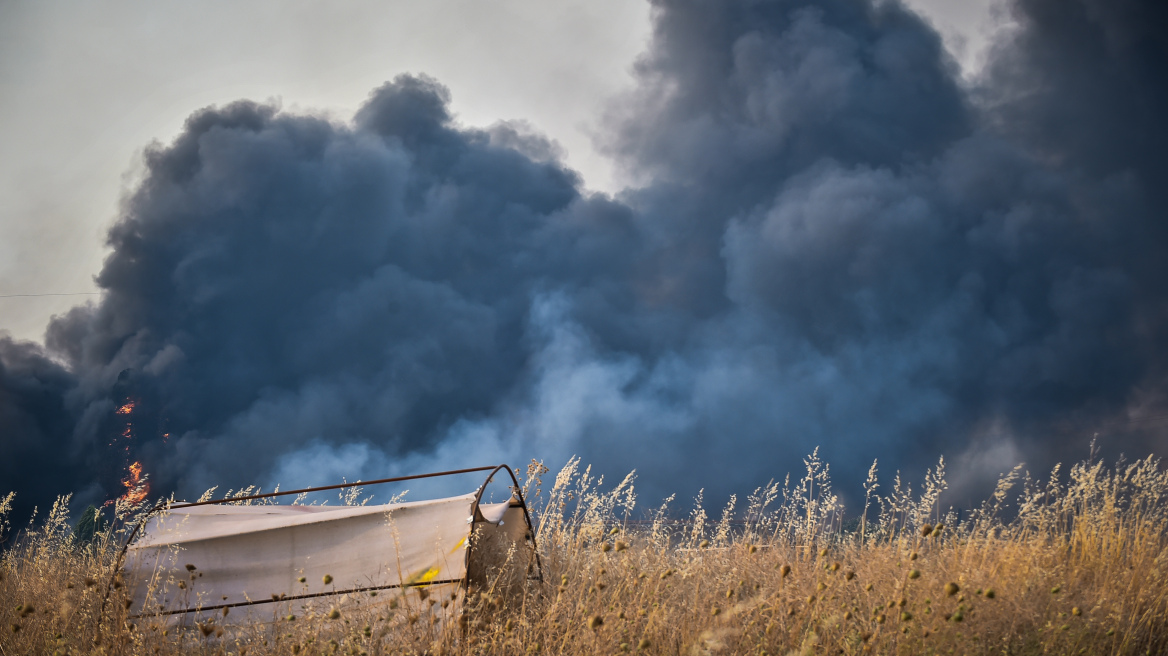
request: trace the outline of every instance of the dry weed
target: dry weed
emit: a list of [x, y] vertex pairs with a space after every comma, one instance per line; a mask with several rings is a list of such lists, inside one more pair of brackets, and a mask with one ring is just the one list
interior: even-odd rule
[[[631, 475], [610, 490], [574, 459], [557, 476], [550, 490], [541, 490], [542, 465], [534, 462], [523, 486], [538, 511], [536, 533], [543, 561], [543, 582], [529, 581], [521, 594], [473, 591], [457, 622], [431, 624], [411, 604], [415, 597], [384, 592], [376, 601], [352, 595], [338, 612], [322, 610], [239, 627], [220, 627], [211, 622], [182, 629], [125, 616], [124, 589], [110, 571], [121, 533], [114, 527], [81, 544], [68, 528], [65, 497], [38, 524], [19, 533], [0, 558], [0, 654], [620, 654], [1160, 654], [1168, 652], [1168, 544], [1166, 540], [1168, 476], [1152, 458], [1109, 468], [1087, 461], [1039, 483], [1018, 469], [1004, 476], [992, 497], [963, 520], [936, 507], [945, 485], [943, 463], [928, 474], [918, 495], [897, 476], [885, 495], [880, 495], [875, 465], [867, 476], [864, 512], [844, 530], [841, 501], [833, 494], [827, 467], [813, 453], [799, 482], [767, 485], [750, 494], [740, 514], [733, 499], [715, 523], [698, 504], [684, 521], [670, 520], [669, 500], [641, 522], [632, 522], [636, 499]], [[118, 508], [123, 527], [133, 520], [135, 508]], [[11, 505], [11, 495], [0, 500], [0, 523]], [[111, 581], [110, 602], [99, 621], [101, 602]]]

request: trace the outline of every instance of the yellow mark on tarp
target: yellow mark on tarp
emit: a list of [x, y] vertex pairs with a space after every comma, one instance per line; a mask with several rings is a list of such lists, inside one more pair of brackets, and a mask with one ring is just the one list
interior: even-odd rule
[[435, 567], [431, 567], [427, 569], [411, 576], [406, 585], [417, 585], [431, 582], [437, 577], [440, 572], [439, 568]]
[[466, 537], [464, 536], [455, 546], [450, 552], [452, 554], [462, 548], [466, 543]]

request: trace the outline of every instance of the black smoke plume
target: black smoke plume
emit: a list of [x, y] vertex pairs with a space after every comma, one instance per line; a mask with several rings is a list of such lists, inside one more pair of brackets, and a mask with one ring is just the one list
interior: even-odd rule
[[84, 504], [117, 496], [127, 461], [142, 461], [157, 491], [193, 495], [210, 486], [298, 485], [535, 457], [557, 464], [573, 453], [613, 474], [637, 468], [649, 494], [744, 491], [795, 468], [817, 444], [843, 484], [858, 482], [871, 461], [915, 472], [945, 455], [959, 487], [971, 489], [1022, 459], [1037, 467], [1084, 456], [1094, 434], [1106, 452], [1162, 453], [1168, 356], [1168, 170], [1166, 9], [1151, 1], [1017, 0], [1013, 21], [978, 78], [964, 81], [933, 28], [896, 1], [664, 0], [653, 3], [653, 40], [636, 65], [637, 86], [608, 107], [602, 145], [622, 167], [630, 186], [615, 197], [592, 193], [556, 158], [557, 146], [518, 121], [478, 130], [455, 121], [446, 88], [426, 76], [402, 76], [374, 91], [349, 124], [245, 101], [195, 112], [175, 143], [147, 148], [145, 179], [128, 193], [98, 282], [106, 295], [51, 322], [44, 352], [30, 345], [0, 342], [0, 410], [5, 482], [31, 504], [72, 489]]

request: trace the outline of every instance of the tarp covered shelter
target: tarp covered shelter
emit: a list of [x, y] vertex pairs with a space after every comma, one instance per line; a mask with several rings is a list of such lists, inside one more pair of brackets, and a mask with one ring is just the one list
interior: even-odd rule
[[241, 498], [159, 507], [144, 520], [127, 543], [121, 570], [131, 599], [130, 615], [164, 617], [185, 623], [208, 617], [230, 617], [233, 622], [268, 621], [318, 602], [333, 603], [339, 599], [385, 591], [426, 590], [418, 598], [429, 601], [423, 609], [455, 613], [468, 588], [540, 575], [530, 519], [516, 481], [510, 499], [502, 503], [481, 503], [483, 491], [497, 471], [510, 469], [498, 466], [276, 493], [247, 498], [260, 498], [490, 469], [492, 474], [475, 492], [434, 500], [362, 506], [273, 505], [239, 505]]

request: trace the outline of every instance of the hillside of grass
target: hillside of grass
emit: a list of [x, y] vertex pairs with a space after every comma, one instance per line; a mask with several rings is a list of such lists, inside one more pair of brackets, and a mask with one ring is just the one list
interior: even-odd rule
[[[33, 527], [6, 530], [0, 565], [0, 656], [20, 654], [440, 654], [1168, 654], [1168, 476], [1154, 458], [1110, 466], [1086, 461], [1037, 481], [1017, 468], [1002, 478], [992, 496], [961, 520], [937, 504], [945, 485], [943, 466], [929, 472], [916, 492], [900, 480], [881, 484], [874, 466], [865, 484], [865, 504], [842, 529], [843, 510], [823, 464], [812, 454], [803, 478], [758, 489], [710, 517], [697, 502], [682, 522], [671, 503], [648, 511], [637, 507], [632, 476], [608, 487], [574, 460], [545, 484], [546, 469], [534, 462], [522, 480], [535, 515], [544, 580], [523, 582], [518, 589], [472, 589], [444, 612], [420, 590], [321, 600], [285, 617], [239, 626], [209, 622], [186, 628], [125, 614], [125, 587], [111, 575], [117, 547], [143, 506], [118, 508], [119, 521], [86, 540], [70, 527], [64, 498]], [[12, 495], [0, 500], [0, 519], [11, 507]]]

